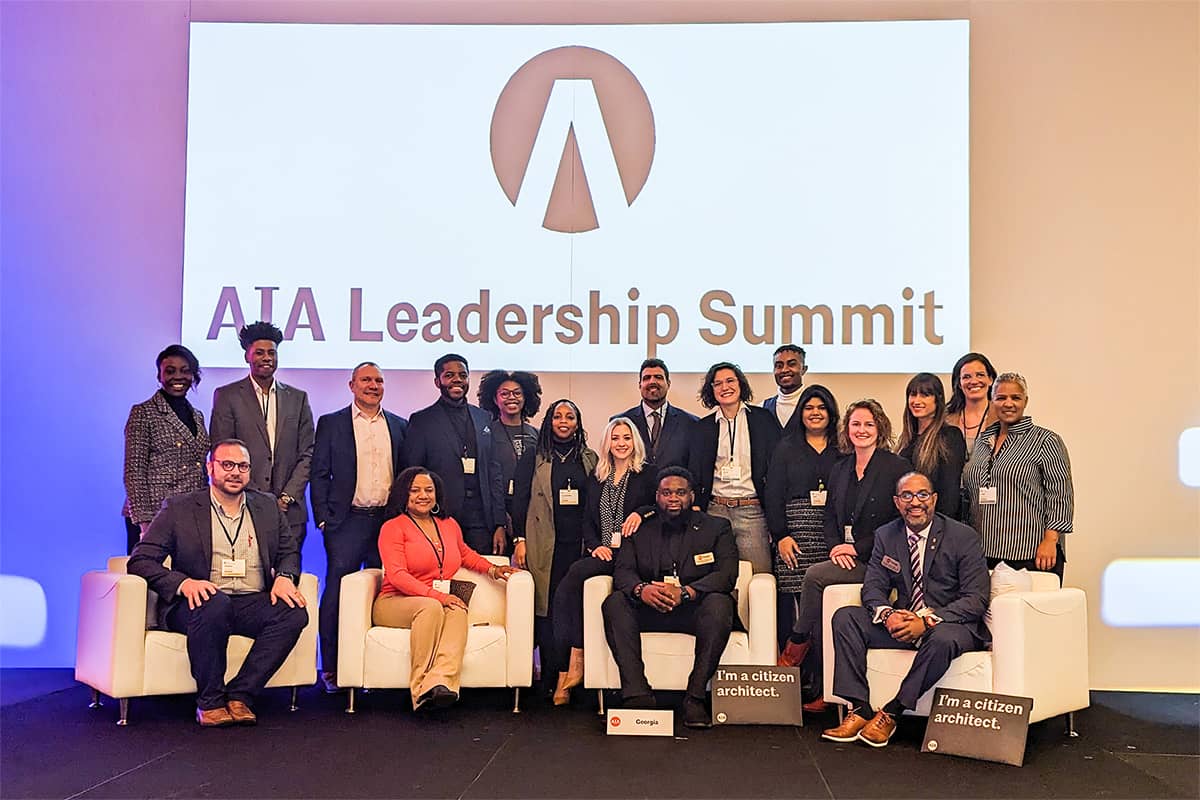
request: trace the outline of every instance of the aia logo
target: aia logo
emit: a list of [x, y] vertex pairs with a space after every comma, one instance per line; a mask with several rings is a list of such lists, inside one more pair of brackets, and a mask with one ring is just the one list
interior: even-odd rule
[[[590, 80], [594, 89], [608, 142], [612, 152], [627, 206], [631, 205], [647, 182], [655, 151], [654, 119], [649, 100], [639, 81], [625, 65], [607, 53], [583, 46], [566, 46], [545, 51], [526, 62], [509, 79], [497, 101], [490, 128], [490, 151], [495, 174], [509, 202], [516, 205], [556, 80]], [[572, 120], [562, 133], [564, 144], [542, 224], [545, 229], [566, 233], [579, 233], [597, 229], [599, 224]], [[555, 131], [545, 131], [550, 136], [560, 135]]]
[[611, 719], [611, 726], [615, 728], [621, 726], [621, 719], [617, 716], [613, 716]]

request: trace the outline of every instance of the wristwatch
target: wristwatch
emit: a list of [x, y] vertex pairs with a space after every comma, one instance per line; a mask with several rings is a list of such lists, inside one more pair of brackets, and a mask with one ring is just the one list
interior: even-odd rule
[[283, 493], [279, 495], [279, 499], [289, 506], [295, 504], [296, 500], [287, 493]]
[[295, 575], [291, 573], [283, 572], [279, 572], [275, 575], [278, 577], [284, 577], [290, 580], [294, 585], [298, 586], [299, 582], [299, 576]]
[[512, 540], [513, 544], [515, 545], [520, 543], [525, 542], [525, 537], [514, 537]]

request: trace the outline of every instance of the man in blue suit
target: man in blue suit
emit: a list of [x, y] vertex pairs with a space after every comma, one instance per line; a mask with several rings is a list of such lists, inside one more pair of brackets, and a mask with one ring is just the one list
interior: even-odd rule
[[642, 403], [618, 414], [631, 420], [642, 437], [647, 453], [647, 459], [660, 469], [672, 466], [687, 467], [689, 458], [690, 430], [696, 420], [696, 416], [668, 403], [667, 398], [671, 383], [669, 369], [661, 359], [649, 358], [642, 362], [639, 374], [639, 389], [642, 399]]
[[[843, 607], [834, 614], [832, 625], [835, 652], [834, 693], [850, 702], [853, 708], [840, 725], [823, 732], [824, 739], [839, 742], [859, 740], [874, 747], [885, 747], [896, 729], [896, 719], [903, 710], [915, 708], [920, 697], [940, 680], [953, 660], [963, 652], [985, 649], [991, 636], [983, 621], [990, 594], [990, 581], [980, 539], [974, 530], [933, 511], [938, 498], [927, 475], [910, 471], [898, 480], [893, 498], [902, 518], [878, 527], [862, 590], [862, 607]], [[866, 670], [868, 648], [917, 649], [917, 654], [894, 699], [872, 714]], [[894, 603], [889, 599], [894, 589], [897, 595]]]
[[319, 418], [311, 464], [310, 491], [313, 517], [323, 534], [327, 565], [319, 617], [319, 631], [322, 660], [321, 682], [327, 692], [336, 692], [337, 636], [341, 579], [363, 566], [380, 567], [378, 539], [391, 484], [404, 465], [401, 456], [408, 422], [382, 408], [385, 380], [377, 364], [365, 361], [354, 368], [348, 385], [353, 395], [352, 405]]
[[411, 415], [404, 450], [404, 459], [407, 466], [422, 466], [439, 475], [443, 481], [446, 512], [460, 524], [466, 544], [480, 554], [504, 553], [507, 545], [505, 503], [505, 488], [501, 484], [501, 472], [492, 450], [491, 417], [487, 412], [467, 402], [469, 386], [469, 367], [465, 357], [452, 353], [441, 356], [434, 364], [434, 384], [441, 394], [436, 403]]

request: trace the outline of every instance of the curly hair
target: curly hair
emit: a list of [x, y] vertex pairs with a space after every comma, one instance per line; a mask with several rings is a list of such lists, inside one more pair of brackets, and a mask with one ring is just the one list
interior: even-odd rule
[[877, 400], [866, 398], [851, 403], [845, 411], [839, 431], [839, 450], [844, 453], [852, 453], [854, 449], [849, 437], [849, 424], [853, 412], [859, 409], [866, 409], [872, 416], [877, 426], [877, 449], [891, 452], [893, 445], [892, 425], [881, 404]]
[[501, 413], [495, 398], [501, 384], [508, 381], [517, 383], [522, 391], [524, 402], [521, 412], [522, 419], [527, 420], [536, 415], [540, 408], [542, 391], [538, 376], [533, 373], [521, 371], [492, 370], [483, 377], [478, 388], [478, 405], [496, 419], [500, 419]]
[[407, 511], [407, 505], [412, 484], [416, 477], [423, 475], [428, 475], [434, 484], [435, 494], [435, 505], [438, 511], [432, 515], [445, 519], [448, 514], [444, 498], [444, 487], [441, 477], [434, 472], [422, 466], [413, 466], [405, 469], [397, 476], [390, 489], [384, 513], [385, 521], [399, 516]]
[[719, 362], [709, 368], [700, 387], [698, 397], [702, 405], [708, 410], [718, 406], [712, 385], [717, 372], [723, 369], [727, 369], [735, 372], [740, 388], [740, 394], [739, 401], [748, 402], [753, 399], [753, 392], [747, 377], [739, 366], [730, 362]]
[[243, 350], [248, 349], [255, 341], [268, 340], [277, 345], [281, 343], [284, 337], [283, 332], [270, 322], [258, 321], [252, 324], [244, 326], [239, 333], [239, 341]]

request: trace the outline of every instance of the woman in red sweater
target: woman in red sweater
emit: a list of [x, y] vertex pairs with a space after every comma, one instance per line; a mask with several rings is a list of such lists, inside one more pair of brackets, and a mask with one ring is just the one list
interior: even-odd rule
[[450, 592], [450, 579], [462, 566], [496, 580], [506, 580], [516, 569], [492, 564], [465, 544], [459, 524], [444, 514], [442, 480], [424, 467], [410, 467], [401, 472], [393, 485], [378, 543], [384, 571], [383, 585], [372, 609], [373, 625], [410, 628], [411, 675], [410, 686], [414, 710], [431, 710], [452, 705], [458, 698], [462, 660], [468, 632], [467, 604]]

